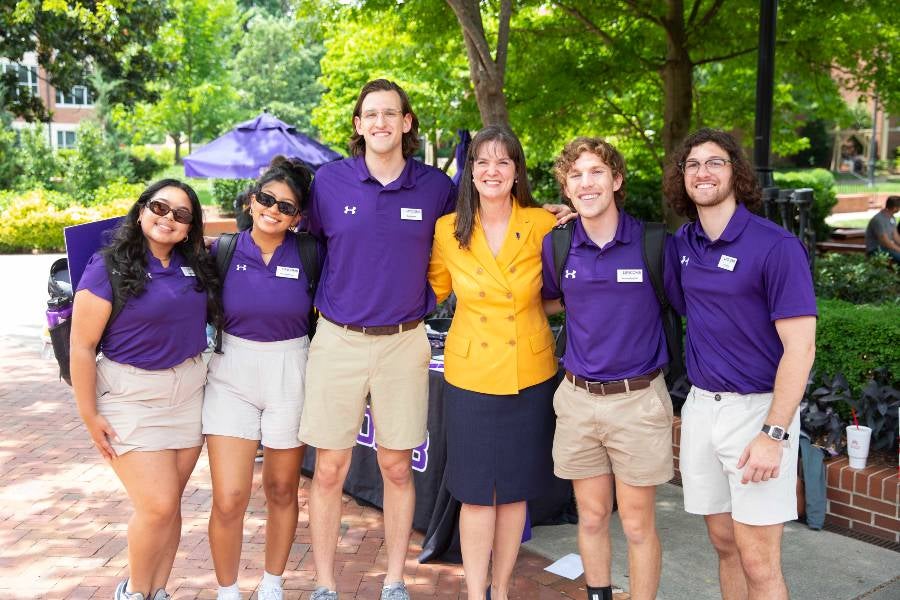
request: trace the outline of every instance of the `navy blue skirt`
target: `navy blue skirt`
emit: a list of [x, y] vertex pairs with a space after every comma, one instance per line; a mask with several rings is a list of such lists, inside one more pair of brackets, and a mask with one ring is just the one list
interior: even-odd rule
[[524, 389], [513, 395], [491, 395], [465, 390], [447, 383], [444, 391], [445, 421], [447, 433], [447, 463], [445, 469], [448, 488], [452, 495], [462, 503], [489, 506], [495, 504], [502, 504], [528, 500], [537, 497], [549, 487], [553, 476], [552, 445], [555, 426], [555, 415], [552, 402], [557, 380], [552, 377], [546, 381]]

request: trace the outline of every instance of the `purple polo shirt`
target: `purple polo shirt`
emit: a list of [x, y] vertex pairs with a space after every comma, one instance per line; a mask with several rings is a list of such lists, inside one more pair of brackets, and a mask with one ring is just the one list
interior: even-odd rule
[[456, 190], [449, 178], [441, 171], [409, 158], [400, 176], [385, 187], [370, 175], [362, 156], [325, 164], [317, 171], [311, 191], [310, 232], [326, 245], [326, 258], [314, 303], [324, 316], [339, 323], [367, 326], [392, 325], [419, 319], [435, 309], [435, 296], [427, 282], [427, 271], [436, 219], [455, 210]]
[[[159, 370], [173, 367], [203, 351], [207, 347], [206, 328], [207, 306], [206, 291], [197, 291], [197, 278], [191, 275], [180, 252], [173, 250], [168, 268], [163, 267], [160, 261], [148, 251], [146, 256], [148, 280], [140, 296], [128, 298], [118, 316], [110, 322], [101, 340], [100, 347], [104, 355], [113, 361], [147, 370]], [[112, 303], [113, 295], [103, 257], [98, 251], [90, 259], [79, 282], [78, 290], [86, 289], [95, 295]]]
[[552, 232], [544, 237], [542, 251], [543, 275], [542, 297], [546, 299], [564, 298], [566, 313], [567, 341], [562, 362], [566, 369], [583, 378], [593, 381], [608, 381], [640, 376], [667, 365], [668, 355], [660, 315], [660, 307], [643, 259], [642, 243], [643, 223], [621, 210], [615, 238], [600, 249], [587, 235], [579, 217], [574, 227], [571, 249], [566, 260], [561, 280], [562, 294], [557, 284], [553, 257]]
[[[313, 303], [308, 290], [308, 279], [302, 268], [296, 236], [290, 233], [286, 235], [283, 243], [276, 248], [267, 266], [263, 260], [260, 249], [253, 240], [249, 230], [238, 234], [237, 245], [223, 283], [224, 331], [240, 338], [261, 342], [281, 341], [298, 338], [307, 334], [309, 329], [308, 316]], [[218, 249], [218, 239], [210, 249], [214, 257]]]
[[781, 227], [749, 211], [741, 203], [718, 240], [710, 242], [699, 221], [684, 225], [674, 237], [680, 264], [680, 278], [687, 310], [686, 364], [690, 382], [710, 392], [760, 393], [773, 391], [776, 371], [784, 349], [774, 325], [775, 320], [803, 316], [817, 316], [817, 310], [806, 249], [796, 237]]

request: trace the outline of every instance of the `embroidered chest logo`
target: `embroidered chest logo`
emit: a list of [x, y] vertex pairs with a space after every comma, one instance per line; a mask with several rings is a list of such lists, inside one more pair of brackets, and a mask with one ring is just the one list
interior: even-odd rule
[[576, 270], [565, 270], [565, 272], [564, 277], [568, 279], [575, 279], [576, 277]]
[[682, 255], [680, 261], [680, 262], [682, 266], [687, 266], [689, 262], [689, 257]]
[[356, 213], [357, 207], [355, 206], [345, 206], [344, 209], [344, 214], [351, 214], [355, 215]]
[[247, 265], [245, 264], [237, 264], [235, 270], [238, 271], [246, 271], [247, 269]]

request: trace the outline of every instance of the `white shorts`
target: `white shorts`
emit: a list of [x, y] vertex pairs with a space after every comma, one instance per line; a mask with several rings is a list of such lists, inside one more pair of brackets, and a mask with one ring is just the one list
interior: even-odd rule
[[308, 337], [272, 342], [256, 342], [223, 333], [223, 354], [213, 354], [209, 364], [202, 415], [202, 433], [206, 435], [219, 435], [261, 441], [264, 446], [274, 449], [296, 448], [302, 445], [297, 438], [304, 397], [305, 375], [309, 343]]
[[742, 472], [736, 466], [745, 448], [760, 432], [772, 403], [773, 393], [747, 394], [709, 392], [693, 386], [681, 411], [680, 469], [683, 487], [685, 509], [688, 513], [704, 515], [723, 513], [731, 513], [733, 520], [748, 525], [772, 525], [797, 519], [796, 489], [800, 423], [798, 410], [788, 430], [789, 438], [784, 444], [779, 476], [764, 482], [741, 484]]

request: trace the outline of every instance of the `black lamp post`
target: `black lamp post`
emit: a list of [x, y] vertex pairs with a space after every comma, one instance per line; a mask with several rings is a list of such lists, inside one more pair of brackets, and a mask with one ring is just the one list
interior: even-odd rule
[[774, 74], [775, 62], [775, 43], [777, 12], [777, 0], [761, 0], [760, 7], [758, 65], [756, 96], [756, 114], [754, 144], [754, 161], [760, 185], [764, 188], [773, 186], [772, 168], [770, 164], [771, 132], [773, 105]]

